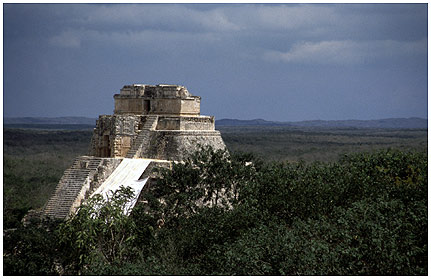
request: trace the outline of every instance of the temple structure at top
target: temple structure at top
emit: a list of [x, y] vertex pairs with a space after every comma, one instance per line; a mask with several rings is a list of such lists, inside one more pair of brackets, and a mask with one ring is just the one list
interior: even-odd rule
[[150, 85], [134, 84], [132, 85], [127, 85], [122, 88], [119, 94], [114, 94], [115, 106], [114, 114], [132, 114], [145, 115], [149, 114], [158, 115], [170, 115], [193, 116], [200, 116], [200, 102], [201, 98], [197, 96], [192, 96], [184, 86], [172, 85]]
[[214, 116], [200, 116], [200, 107], [201, 97], [192, 95], [184, 86], [174, 85], [151, 85], [135, 84], [124, 86], [119, 93], [114, 95], [115, 107], [113, 115], [103, 115], [99, 117], [93, 135], [90, 155], [98, 157], [116, 157], [157, 159], [181, 161], [185, 157], [194, 152], [199, 146], [210, 145], [215, 149], [226, 148], [219, 132], [215, 130]]

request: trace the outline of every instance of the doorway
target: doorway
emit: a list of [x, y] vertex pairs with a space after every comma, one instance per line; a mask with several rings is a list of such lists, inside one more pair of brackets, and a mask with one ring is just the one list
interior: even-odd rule
[[150, 100], [144, 100], [144, 111], [145, 113], [149, 113], [151, 107], [150, 104]]
[[100, 156], [103, 157], [111, 157], [110, 139], [109, 135], [103, 135], [102, 145], [100, 149]]

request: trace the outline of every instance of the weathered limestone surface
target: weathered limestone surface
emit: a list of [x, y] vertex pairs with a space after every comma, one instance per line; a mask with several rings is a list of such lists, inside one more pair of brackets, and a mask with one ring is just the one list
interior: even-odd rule
[[126, 171], [122, 174], [118, 171], [114, 172], [124, 158], [137, 159], [141, 158], [153, 160], [141, 175], [140, 179], [146, 180], [146, 185], [150, 185], [155, 182], [156, 177], [153, 170], [155, 166], [169, 167], [171, 161], [181, 161], [188, 157], [202, 146], [211, 146], [215, 149], [224, 149], [225, 145], [219, 131], [215, 131], [215, 121], [213, 116], [200, 116], [200, 97], [191, 95], [185, 87], [176, 85], [150, 85], [135, 84], [123, 86], [119, 94], [114, 94], [115, 106], [114, 115], [101, 115], [96, 123], [91, 142], [89, 156], [78, 157], [70, 168], [66, 170], [53, 195], [46, 204], [42, 216], [63, 219], [76, 212], [77, 207], [107, 180], [111, 175], [126, 175]]
[[[187, 156], [196, 151], [199, 146], [209, 145], [216, 149], [224, 149], [225, 145], [219, 132], [215, 130], [215, 121], [213, 116], [200, 116], [200, 97], [192, 96], [185, 87], [174, 85], [147, 85], [136, 84], [123, 86], [119, 94], [114, 95], [115, 103], [114, 115], [106, 115], [100, 116], [95, 128], [92, 140], [91, 155], [105, 157], [149, 158], [180, 161]], [[148, 102], [145, 108], [144, 102]]]
[[131, 85], [127, 85], [122, 88], [119, 94], [114, 94], [115, 104], [115, 114], [153, 114], [164, 115], [168, 114], [185, 115], [199, 115], [200, 109], [200, 97], [191, 95], [185, 87], [176, 85], [150, 85], [135, 84]]
[[63, 219], [74, 213], [81, 203], [93, 189], [97, 188], [99, 184], [111, 174], [121, 161], [121, 159], [93, 157], [91, 156], [81, 156], [76, 159], [70, 168], [66, 170], [58, 184], [54, 193], [48, 201], [43, 211], [43, 216], [58, 219]]
[[96, 122], [96, 127], [94, 130], [91, 142], [91, 148], [90, 155], [100, 157], [124, 157], [130, 148], [133, 141], [136, 137], [139, 126], [143, 121], [139, 115], [102, 115]]
[[150, 131], [148, 139], [136, 153], [134, 157], [141, 158], [150, 158], [164, 160], [181, 161], [195, 152], [201, 147], [210, 145], [215, 149], [223, 149], [225, 146], [220, 134], [218, 131], [179, 131], [166, 130], [162, 131]]
[[206, 116], [185, 117], [167, 116], [159, 116], [157, 125], [156, 130], [210, 130], [214, 130], [215, 126], [214, 117]]

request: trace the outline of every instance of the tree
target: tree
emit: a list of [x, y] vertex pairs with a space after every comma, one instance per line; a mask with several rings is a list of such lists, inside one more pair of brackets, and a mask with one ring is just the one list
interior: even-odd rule
[[133, 190], [129, 187], [125, 187], [121, 186], [120, 189], [110, 193], [106, 198], [99, 194], [87, 200], [84, 204], [79, 207], [77, 214], [72, 217], [59, 227], [59, 232], [61, 243], [69, 250], [70, 256], [63, 259], [63, 262], [68, 269], [79, 271], [96, 260], [100, 260], [106, 264], [113, 265], [120, 265], [127, 259], [134, 248], [130, 245], [134, 239], [135, 224], [131, 218], [125, 213], [129, 213], [130, 209], [126, 208], [129, 202], [133, 197]]
[[259, 161], [255, 164], [251, 161], [246, 161], [254, 159], [252, 156], [245, 154], [236, 154], [232, 156], [225, 150], [214, 150], [211, 146], [205, 147], [188, 158], [184, 162], [174, 163], [171, 169], [162, 168], [158, 169], [159, 177], [155, 187], [146, 192], [143, 196], [153, 216], [160, 216], [165, 224], [176, 224], [180, 216], [190, 216], [197, 213], [198, 209], [204, 207], [217, 207], [226, 209], [230, 208], [240, 200], [240, 189], [245, 188], [253, 181], [256, 175], [256, 165], [260, 165]]

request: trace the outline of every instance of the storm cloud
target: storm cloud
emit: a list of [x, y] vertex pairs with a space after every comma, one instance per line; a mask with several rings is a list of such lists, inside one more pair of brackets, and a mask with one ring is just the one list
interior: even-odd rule
[[202, 96], [202, 113], [222, 118], [261, 119], [288, 121], [319, 119], [372, 119], [394, 117], [427, 117], [427, 4], [420, 4], [168, 4], [4, 4], [4, 116], [96, 116], [100, 114], [112, 114], [113, 96], [124, 84], [139, 83], [155, 84], [168, 83], [185, 85], [191, 93]]

